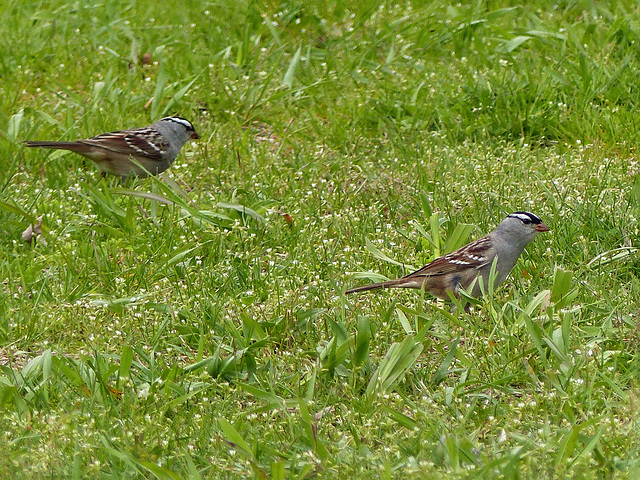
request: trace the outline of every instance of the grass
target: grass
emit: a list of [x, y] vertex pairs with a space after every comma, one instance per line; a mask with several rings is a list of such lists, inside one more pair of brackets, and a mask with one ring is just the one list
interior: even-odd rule
[[[412, 478], [634, 478], [640, 473], [638, 271], [640, 77], [638, 5], [633, 2], [529, 2], [523, 7], [500, 1], [451, 4], [444, 2], [188, 2], [170, 11], [160, 2], [138, 1], [125, 5], [8, 1], [0, 6], [0, 243], [0, 374], [1, 476], [8, 478]], [[553, 230], [530, 245], [507, 282], [466, 314], [416, 292], [393, 291], [344, 297], [344, 288], [382, 276], [394, 278], [489, 230], [510, 212], [522, 209], [536, 212]], [[72, 154], [24, 149], [25, 139], [70, 139], [145, 124], [175, 112], [193, 121], [202, 139], [189, 144], [165, 176], [122, 183], [116, 178], [101, 179], [95, 167]], [[44, 232], [35, 243], [24, 243], [21, 233], [41, 215]]]

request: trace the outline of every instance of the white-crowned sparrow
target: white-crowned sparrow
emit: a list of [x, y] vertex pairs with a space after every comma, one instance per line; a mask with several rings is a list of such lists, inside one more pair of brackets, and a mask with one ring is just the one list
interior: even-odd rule
[[[520, 211], [510, 214], [489, 234], [455, 251], [440, 257], [418, 270], [402, 278], [357, 287], [346, 290], [346, 294], [384, 288], [407, 288], [422, 289], [441, 299], [449, 299], [447, 291], [451, 291], [456, 297], [460, 288], [467, 290], [476, 279], [481, 277], [485, 292], [493, 262], [497, 256], [495, 286], [503, 283], [527, 245], [540, 233], [548, 231], [548, 227], [535, 214]], [[481, 295], [480, 281], [476, 281], [471, 292], [472, 296], [477, 297]]]
[[119, 176], [124, 179], [129, 176], [145, 177], [149, 174], [156, 175], [169, 168], [186, 142], [190, 139], [200, 138], [189, 120], [178, 117], [166, 117], [147, 127], [125, 130], [102, 134], [88, 139], [66, 142], [44, 141], [28, 141], [24, 144], [29, 147], [34, 147], [69, 150], [88, 158], [93, 161], [103, 174], [107, 173]]

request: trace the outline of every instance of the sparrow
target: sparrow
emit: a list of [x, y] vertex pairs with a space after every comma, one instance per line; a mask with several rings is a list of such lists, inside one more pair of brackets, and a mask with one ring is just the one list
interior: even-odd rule
[[109, 174], [120, 176], [123, 180], [131, 176], [145, 177], [149, 175], [156, 175], [166, 170], [170, 167], [185, 143], [190, 139], [196, 139], [200, 138], [191, 122], [179, 117], [166, 117], [146, 127], [131, 129], [102, 134], [91, 138], [67, 142], [45, 141], [26, 141], [25, 146], [30, 147], [69, 150], [92, 160], [104, 175]]
[[344, 292], [348, 294], [386, 288], [404, 288], [423, 289], [435, 297], [445, 300], [449, 300], [448, 291], [458, 298], [460, 289], [468, 290], [472, 284], [471, 297], [480, 297], [482, 290], [486, 291], [493, 262], [496, 261], [496, 273], [494, 287], [502, 283], [507, 277], [528, 244], [540, 233], [551, 230], [539, 217], [530, 212], [518, 211], [509, 215], [489, 234], [466, 245], [455, 251], [440, 257], [418, 270], [401, 278], [352, 288]]

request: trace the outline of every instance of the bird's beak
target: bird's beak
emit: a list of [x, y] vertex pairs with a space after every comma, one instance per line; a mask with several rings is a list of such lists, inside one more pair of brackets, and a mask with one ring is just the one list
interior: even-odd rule
[[539, 232], [545, 232], [550, 230], [550, 228], [546, 225], [544, 223], [540, 223], [534, 227], [535, 230]]
[[191, 138], [194, 139], [198, 139], [201, 137], [197, 134], [198, 133], [194, 131], [191, 135]]

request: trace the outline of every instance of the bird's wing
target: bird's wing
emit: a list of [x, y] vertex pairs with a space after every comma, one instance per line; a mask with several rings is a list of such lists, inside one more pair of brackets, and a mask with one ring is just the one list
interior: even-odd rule
[[152, 160], [163, 160], [165, 153], [169, 146], [165, 138], [158, 132], [154, 129], [146, 127], [140, 129], [128, 130], [106, 133], [84, 140], [80, 140], [77, 142], [111, 151], [115, 153], [134, 156], [135, 157], [143, 157]]
[[402, 278], [433, 276], [444, 275], [457, 272], [458, 273], [470, 269], [478, 269], [492, 262], [495, 255], [495, 248], [492, 240], [490, 236], [485, 236], [455, 251], [440, 257], [416, 271], [409, 274]]

